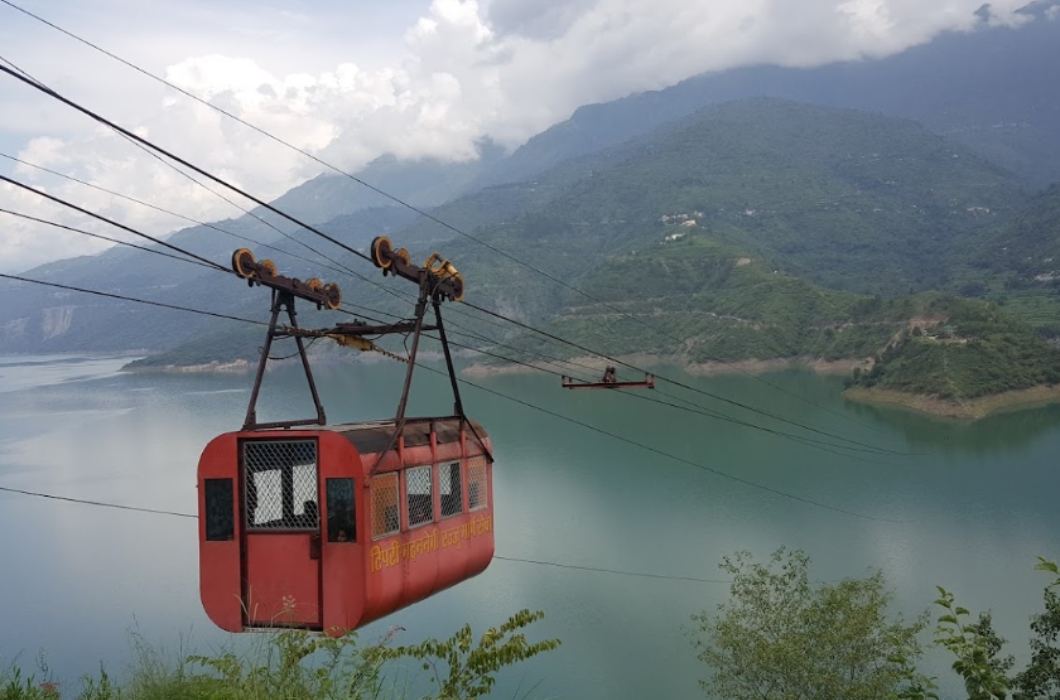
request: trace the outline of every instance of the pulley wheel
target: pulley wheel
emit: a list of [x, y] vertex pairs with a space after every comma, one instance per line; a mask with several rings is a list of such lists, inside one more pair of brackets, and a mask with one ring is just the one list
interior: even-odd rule
[[251, 268], [255, 263], [255, 258], [251, 251], [246, 248], [240, 248], [233, 253], [232, 258], [232, 270], [240, 277], [246, 279], [250, 279], [255, 275]]
[[457, 272], [449, 280], [452, 285], [454, 290], [453, 299], [455, 301], [462, 301], [465, 291], [464, 280], [461, 274]]
[[377, 266], [385, 270], [391, 266], [392, 262], [388, 256], [393, 249], [390, 240], [385, 236], [380, 236], [373, 239], [370, 249], [372, 259]]
[[342, 298], [341, 291], [338, 285], [334, 283], [327, 283], [321, 290], [325, 297], [325, 305], [328, 309], [333, 310], [337, 309], [341, 306]]

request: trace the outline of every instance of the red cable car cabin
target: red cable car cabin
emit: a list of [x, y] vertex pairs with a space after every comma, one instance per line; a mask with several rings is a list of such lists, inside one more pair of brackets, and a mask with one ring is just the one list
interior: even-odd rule
[[233, 633], [256, 627], [298, 627], [338, 633], [357, 628], [484, 571], [494, 553], [492, 479], [488, 439], [482, 427], [453, 419], [409, 419], [394, 450], [389, 450], [373, 476], [368, 477], [393, 433], [394, 421], [340, 425], [322, 429], [229, 432], [214, 439], [206, 448], [199, 463], [200, 581], [202, 603], [212, 622]]
[[[453, 265], [434, 254], [422, 268], [409, 263], [405, 250], [394, 251], [385, 237], [372, 243], [372, 259], [387, 273], [417, 282], [420, 292], [414, 320], [375, 327], [358, 321], [318, 332], [298, 327], [294, 306], [296, 296], [333, 310], [342, 303], [338, 286], [282, 277], [270, 261], [256, 262], [248, 249], [233, 254], [233, 269], [240, 277], [272, 289], [272, 314], [242, 430], [221, 435], [207, 445], [198, 465], [200, 580], [201, 601], [211, 621], [227, 631], [238, 632], [253, 628], [297, 627], [341, 635], [482, 572], [493, 557], [492, 447], [483, 427], [465, 417], [440, 311], [440, 302], [463, 296], [463, 280]], [[413, 336], [402, 396], [394, 419], [328, 427], [303, 344], [303, 337], [328, 337], [364, 349], [380, 349], [365, 338], [404, 332]], [[255, 406], [274, 338], [294, 338], [317, 413], [313, 419], [258, 423]], [[405, 413], [420, 337], [423, 330], [437, 331], [445, 356], [454, 402], [454, 416], [407, 419]], [[434, 326], [423, 325], [426, 303], [434, 305]], [[290, 325], [278, 326], [280, 310], [286, 310]]]

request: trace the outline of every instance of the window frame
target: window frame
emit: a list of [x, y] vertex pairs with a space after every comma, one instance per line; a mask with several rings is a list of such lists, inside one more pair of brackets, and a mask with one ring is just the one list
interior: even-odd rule
[[[222, 478], [205, 478], [203, 482], [204, 514], [204, 541], [217, 542], [231, 541], [235, 539], [236, 521], [234, 500], [235, 488], [234, 479], [227, 477]], [[217, 506], [222, 510], [217, 518]]]
[[[357, 502], [356, 479], [352, 477], [325, 477], [324, 484], [325, 505], [327, 514], [326, 541], [331, 544], [355, 544], [357, 540]], [[341, 530], [333, 518], [331, 491], [331, 482], [350, 482], [350, 504], [351, 516], [347, 530], [353, 530], [345, 541], [337, 539], [337, 533]], [[332, 530], [335, 526], [334, 539]]]
[[[467, 488], [468, 512], [471, 513], [490, 508], [489, 485], [489, 463], [482, 457], [476, 457], [468, 460], [466, 472], [467, 476]], [[480, 496], [481, 503], [475, 506], [471, 506], [472, 469], [481, 466], [482, 472], [482, 492]], [[473, 461], [482, 459], [482, 462]]]
[[[432, 524], [436, 521], [436, 514], [434, 505], [435, 485], [435, 472], [433, 463], [402, 468], [402, 480], [407, 529], [409, 531]], [[429, 486], [428, 500], [430, 511], [429, 517], [421, 522], [413, 523], [411, 505], [409, 501], [408, 482], [410, 473], [419, 471], [424, 469], [428, 470], [428, 478], [427, 482]]]
[[[294, 438], [280, 439], [267, 438], [239, 440], [239, 459], [240, 481], [242, 489], [240, 521], [245, 532], [249, 534], [284, 533], [319, 533], [321, 529], [320, 506], [321, 488], [320, 456], [318, 440], [314, 438]], [[258, 475], [274, 471], [279, 472], [279, 488], [281, 524], [275, 525], [261, 525], [252, 522], [253, 514], [249, 506], [252, 480]], [[304, 516], [304, 505], [302, 515], [296, 512], [298, 505], [295, 496], [296, 489], [295, 478], [296, 467], [311, 466], [313, 470], [313, 492], [316, 509], [315, 524], [310, 526], [285, 523], [284, 505], [286, 498], [284, 490], [284, 482], [289, 482], [291, 487], [290, 500], [292, 518], [300, 518]], [[309, 444], [312, 449], [313, 459], [312, 463], [284, 464], [266, 467], [260, 465], [248, 466], [247, 452], [250, 445], [267, 445], [269, 444]], [[257, 497], [260, 505], [260, 493]]]
[[[370, 487], [372, 491], [370, 516], [372, 535], [372, 541], [377, 541], [398, 534], [402, 531], [402, 497], [401, 479], [398, 471], [376, 474], [370, 480]], [[377, 534], [375, 530], [376, 518], [376, 508], [377, 504], [375, 491], [377, 487], [377, 482], [391, 478], [395, 480], [394, 492], [395, 496], [394, 504], [397, 509], [396, 528]], [[386, 516], [383, 512], [381, 522], [386, 523]]]
[[[439, 506], [439, 519], [443, 520], [461, 515], [468, 511], [465, 507], [464, 467], [462, 459], [444, 461], [437, 465]], [[454, 512], [446, 513], [443, 499], [446, 495], [442, 493], [442, 468], [455, 466], [456, 466], [458, 473], [457, 483], [459, 488], [459, 492], [457, 500], [458, 509]]]

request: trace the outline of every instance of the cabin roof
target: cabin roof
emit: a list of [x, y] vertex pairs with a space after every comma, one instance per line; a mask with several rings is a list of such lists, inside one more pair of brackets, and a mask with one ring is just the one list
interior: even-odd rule
[[[395, 428], [395, 420], [389, 420], [363, 422], [326, 426], [321, 429], [339, 432], [354, 445], [361, 454], [377, 453], [386, 448]], [[432, 426], [436, 434], [438, 444], [460, 442], [460, 419], [454, 416], [444, 418], [422, 418], [408, 419], [402, 430], [406, 447], [429, 445]], [[480, 423], [467, 419], [481, 439], [486, 439], [487, 433]], [[474, 434], [469, 432], [469, 439], [474, 441]]]

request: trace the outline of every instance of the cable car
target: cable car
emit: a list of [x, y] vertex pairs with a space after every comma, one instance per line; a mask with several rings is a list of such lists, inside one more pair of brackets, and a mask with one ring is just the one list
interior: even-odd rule
[[[302, 341], [304, 337], [331, 337], [359, 347], [384, 329], [357, 322], [321, 331], [298, 328], [294, 311], [295, 296], [335, 309], [342, 302], [338, 288], [312, 279], [307, 283], [277, 275], [271, 261], [256, 262], [248, 250], [235, 251], [232, 268], [251, 283], [272, 287], [273, 311], [243, 429], [218, 436], [206, 446], [198, 465], [200, 592], [206, 614], [221, 628], [235, 633], [258, 628], [303, 628], [338, 635], [378, 619], [485, 571], [494, 554], [491, 444], [483, 426], [465, 417], [441, 320], [440, 302], [463, 295], [463, 282], [451, 264], [416, 266], [408, 263], [407, 253], [392, 250], [384, 237], [373, 242], [373, 258], [384, 271], [420, 282], [420, 294], [415, 320], [390, 327], [414, 334], [402, 396], [394, 419], [327, 426]], [[255, 406], [273, 339], [294, 337], [317, 411], [316, 418], [258, 424]], [[437, 330], [444, 350], [455, 400], [454, 416], [405, 418], [405, 410], [420, 334], [423, 330]], [[424, 326], [423, 317], [428, 300], [434, 305], [436, 324]], [[285, 309], [291, 324], [279, 327], [277, 320]]]
[[644, 381], [618, 381], [615, 366], [608, 366], [600, 380], [596, 382], [588, 382], [565, 376], [561, 376], [561, 387], [569, 389], [619, 389], [642, 388], [655, 389], [655, 376], [646, 372]]

